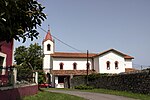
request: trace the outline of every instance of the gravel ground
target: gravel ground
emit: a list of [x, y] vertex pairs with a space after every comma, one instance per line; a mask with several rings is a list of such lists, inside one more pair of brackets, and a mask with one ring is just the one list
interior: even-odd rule
[[138, 99], [134, 99], [121, 96], [111, 95], [107, 94], [95, 93], [87, 92], [75, 91], [61, 90], [48, 90], [49, 92], [62, 93], [73, 95], [77, 96], [82, 97], [89, 100], [136, 100]]

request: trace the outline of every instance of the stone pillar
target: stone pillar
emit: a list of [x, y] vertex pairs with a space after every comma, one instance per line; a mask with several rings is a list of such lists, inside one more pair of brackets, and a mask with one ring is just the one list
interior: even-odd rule
[[38, 84], [38, 72], [35, 72], [35, 83]]
[[13, 79], [14, 77], [13, 85], [15, 85], [17, 81], [17, 69], [15, 67], [13, 70], [13, 77], [14, 75]]
[[55, 87], [55, 77], [56, 76], [52, 75], [52, 87]]
[[11, 86], [15, 86], [17, 79], [17, 69], [15, 68], [10, 68], [10, 73], [9, 71], [8, 77], [10, 77], [10, 79], [9, 79], [11, 84], [13, 85]]
[[55, 76], [55, 88], [59, 87], [58, 86], [58, 76]]
[[72, 80], [73, 76], [71, 73], [69, 81], [70, 85], [70, 88], [74, 88], [72, 86], [71, 78]]

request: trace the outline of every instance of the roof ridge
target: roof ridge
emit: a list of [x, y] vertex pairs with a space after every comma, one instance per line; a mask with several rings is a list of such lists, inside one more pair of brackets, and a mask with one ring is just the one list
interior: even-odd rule
[[134, 59], [134, 57], [132, 57], [119, 51], [115, 49], [111, 48], [112, 49], [109, 49], [98, 54], [97, 56], [99, 56], [111, 51], [114, 51], [118, 53], [124, 57], [125, 58], [130, 59]]
[[[88, 54], [86, 53], [74, 52], [54, 52], [57, 53], [64, 53], [77, 54]], [[88, 53], [91, 54], [98, 54], [96, 53]]]

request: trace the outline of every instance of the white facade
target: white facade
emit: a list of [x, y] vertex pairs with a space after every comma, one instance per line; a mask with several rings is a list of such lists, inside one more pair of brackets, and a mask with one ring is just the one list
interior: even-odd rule
[[[50, 79], [55, 87], [58, 88], [64, 88], [64, 84], [61, 79], [61, 82], [59, 82], [59, 78], [66, 77], [64, 76], [67, 75], [68, 75], [67, 71], [72, 71], [72, 72], [76, 70], [84, 71], [87, 70], [87, 63], [86, 52], [85, 54], [81, 53], [64, 53], [66, 52], [59, 53], [54, 51], [55, 44], [50, 36], [50, 32], [48, 38], [48, 34], [43, 42], [43, 50], [44, 54], [43, 65], [43, 69], [45, 72], [46, 73], [50, 73], [50, 75], [52, 79]], [[90, 56], [88, 61], [89, 65], [90, 63], [89, 70], [94, 70], [98, 73], [109, 73], [116, 74], [124, 72], [126, 68], [132, 68], [132, 61], [133, 57], [129, 56], [118, 51], [113, 49], [109, 49], [111, 50], [108, 50], [99, 54], [90, 54]], [[74, 63], [76, 63], [76, 69], [74, 69]], [[72, 76], [72, 74], [70, 73], [69, 77], [73, 77]], [[53, 71], [53, 74], [50, 72]], [[64, 75], [62, 73], [66, 73]], [[66, 76], [67, 79], [68, 77], [69, 76]], [[62, 67], [61, 65], [62, 63]], [[59, 71], [60, 73], [58, 73]], [[54, 73], [55, 72], [57, 73]]]
[[132, 68], [132, 59], [125, 59], [125, 68]]
[[[54, 42], [50, 40], [48, 40], [44, 42], [43, 45], [43, 50], [44, 54], [53, 54], [54, 52]], [[50, 50], [47, 50], [47, 46], [50, 45]]]
[[[60, 63], [61, 63], [65, 64], [63, 66], [63, 70], [74, 70], [73, 67], [73, 63], [74, 63], [78, 64], [76, 65], [77, 69], [75, 70], [86, 70], [87, 59], [85, 58], [53, 58], [53, 70], [60, 70]], [[90, 58], [88, 62], [90, 63], [90, 67], [89, 65], [90, 69], [92, 69], [92, 65], [91, 60]]]
[[[99, 73], [118, 73], [125, 72], [125, 59], [121, 56], [113, 52], [109, 52], [101, 56], [99, 56]], [[107, 61], [111, 62], [110, 63], [110, 69], [107, 69]], [[118, 63], [118, 69], [115, 68], [115, 64], [116, 60]]]
[[99, 72], [99, 57], [95, 57], [94, 60], [94, 70], [97, 72]]

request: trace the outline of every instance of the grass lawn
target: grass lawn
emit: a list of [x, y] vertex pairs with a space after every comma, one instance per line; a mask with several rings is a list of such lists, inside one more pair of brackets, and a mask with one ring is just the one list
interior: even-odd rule
[[31, 96], [24, 97], [23, 100], [86, 100], [83, 98], [79, 97], [65, 94], [55, 93], [43, 91], [44, 92], [39, 91], [41, 92], [38, 92], [38, 94]]
[[[138, 99], [141, 100], [150, 100], [150, 95], [146, 95], [142, 94], [134, 93], [123, 91], [110, 90], [104, 89], [94, 89], [90, 90], [80, 90], [78, 91], [92, 92], [100, 93], [109, 94], [121, 96], [132, 98]], [[64, 89], [66, 90], [70, 90], [74, 91], [77, 89]], [[57, 88], [53, 88], [51, 89], [55, 89]]]
[[[32, 96], [28, 96], [22, 99], [25, 100], [86, 100], [83, 98], [79, 97], [66, 94], [55, 93], [49, 92], [45, 92], [47, 91], [41, 92], [42, 91], [38, 92], [38, 94]], [[121, 96], [132, 98], [138, 99], [141, 100], [150, 100], [150, 95], [146, 95], [142, 94], [134, 93], [123, 91], [108, 90], [106, 89], [94, 89], [90, 90], [78, 90], [78, 91], [93, 92], [100, 93], [109, 94]], [[62, 90], [67, 90], [76, 91], [76, 89], [61, 89]], [[52, 88], [48, 88], [51, 89], [56, 90], [60, 90], [60, 89]], [[42, 89], [45, 90], [49, 90], [47, 89]]]
[[146, 95], [142, 94], [134, 93], [123, 91], [110, 90], [104, 89], [95, 89], [91, 90], [83, 90], [81, 91], [92, 92], [100, 93], [109, 94], [121, 96], [132, 98], [143, 100], [150, 100], [150, 95]]

